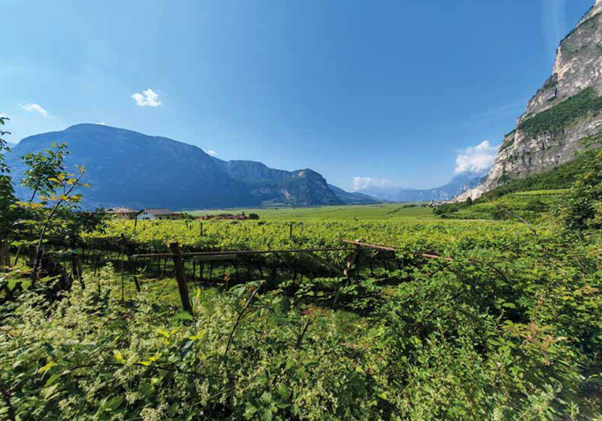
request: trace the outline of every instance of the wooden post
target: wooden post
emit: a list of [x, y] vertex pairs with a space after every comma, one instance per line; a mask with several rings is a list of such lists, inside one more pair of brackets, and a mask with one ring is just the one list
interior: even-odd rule
[[349, 278], [352, 274], [353, 270], [353, 267], [358, 256], [360, 251], [360, 246], [356, 245], [354, 245], [354, 250], [347, 260], [347, 264], [345, 269], [343, 274]]
[[121, 233], [122, 246], [127, 256], [128, 264], [128, 268], [133, 277], [133, 280], [135, 284], [137, 292], [140, 294], [141, 290], [135, 271], [135, 267], [132, 260], [132, 248], [127, 242], [125, 235]]
[[34, 245], [29, 245], [28, 249], [29, 265], [29, 266], [33, 268], [35, 260], [36, 252], [36, 246]]
[[291, 222], [289, 229], [289, 236], [291, 240], [293, 237], [293, 225]]
[[173, 254], [173, 258], [177, 283], [182, 303], [183, 309], [189, 313], [194, 316], [192, 306], [190, 302], [189, 295], [184, 268], [182, 256], [178, 242], [170, 244], [170, 250]]
[[204, 234], [203, 229], [203, 223], [204, 222], [200, 221], [200, 235], [202, 238]]
[[84, 288], [85, 290], [85, 284], [83, 280], [83, 272], [82, 263], [80, 255], [75, 252], [72, 252], [72, 268], [73, 276], [78, 279], [79, 282], [83, 290]]
[[[8, 246], [6, 241], [0, 240], [0, 267], [5, 267], [8, 271], [9, 265], [10, 267], [10, 261], [8, 255]], [[7, 263], [7, 259], [8, 261], [9, 263]]]

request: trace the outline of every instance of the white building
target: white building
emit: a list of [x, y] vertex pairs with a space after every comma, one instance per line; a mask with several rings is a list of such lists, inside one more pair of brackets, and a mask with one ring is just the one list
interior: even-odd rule
[[168, 209], [142, 209], [136, 216], [136, 220], [175, 220], [180, 218], [180, 214], [175, 213]]

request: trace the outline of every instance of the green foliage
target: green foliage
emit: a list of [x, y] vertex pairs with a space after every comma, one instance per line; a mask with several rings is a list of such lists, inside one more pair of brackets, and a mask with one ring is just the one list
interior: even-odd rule
[[587, 230], [597, 230], [602, 229], [602, 150], [598, 150], [593, 157], [591, 165], [588, 171], [581, 175], [571, 189], [567, 202], [563, 208], [565, 226], [570, 230], [582, 231]]
[[[83, 167], [76, 177], [64, 171], [62, 154], [46, 172], [35, 170], [42, 157], [31, 157], [31, 182], [52, 170], [56, 175], [33, 185], [46, 191], [41, 203], [22, 203], [31, 218], [12, 236], [48, 242], [60, 251], [80, 247], [99, 258], [116, 253], [123, 259], [124, 247], [159, 253], [167, 251], [168, 244], [176, 240], [183, 250], [267, 250], [341, 246], [341, 238], [395, 246], [395, 267], [386, 273], [356, 267], [353, 278], [315, 275], [317, 255], [265, 253], [265, 261], [301, 270], [301, 276], [236, 284], [224, 268], [222, 287], [193, 288], [192, 313], [180, 310], [179, 293], [174, 279], [149, 279], [144, 269], [128, 271], [122, 260], [118, 274], [110, 264], [85, 268], [82, 282], [48, 299], [57, 280], [50, 277], [26, 284], [27, 266], [1, 274], [0, 284], [13, 288], [20, 281], [26, 290], [0, 308], [0, 419], [19, 420], [199, 420], [480, 420], [585, 420], [602, 418], [602, 359], [602, 244], [599, 237], [602, 170], [600, 152], [584, 157], [590, 171], [582, 175], [571, 191], [564, 223], [581, 224], [592, 231], [584, 237], [559, 229], [560, 224], [552, 218], [538, 221], [536, 234], [523, 224], [512, 221], [437, 221], [429, 208], [396, 205], [275, 211], [261, 214], [262, 221], [204, 221], [202, 235], [189, 217], [178, 221], [107, 221], [102, 213], [79, 212], [78, 205]], [[527, 191], [464, 204], [447, 205], [457, 214], [485, 215], [504, 208], [530, 216], [546, 214], [566, 197], [567, 191]], [[345, 268], [350, 250], [329, 252], [328, 264]], [[125, 279], [136, 275], [136, 287], [126, 286]], [[425, 252], [453, 258], [426, 259]]]
[[[10, 174], [10, 168], [4, 163], [4, 154], [11, 151], [3, 137], [10, 134], [10, 132], [0, 129], [0, 216], [0, 241], [5, 240], [10, 234], [13, 228], [13, 225], [19, 216], [19, 214], [15, 206], [16, 200]], [[4, 126], [9, 119], [5, 117], [0, 117], [0, 126]]]
[[501, 220], [516, 219], [516, 214], [529, 221], [534, 222], [550, 216], [556, 211], [565, 200], [568, 190], [542, 190], [540, 191], [533, 191], [513, 193], [492, 199], [480, 199], [471, 204], [465, 202], [460, 204], [444, 205], [438, 211], [447, 218], [464, 219], [488, 219]]
[[[444, 204], [434, 209], [434, 214], [445, 218], [472, 219], [504, 219], [513, 218], [510, 214], [500, 209], [499, 204], [508, 210], [513, 210], [530, 219], [539, 219], [543, 214], [554, 212], [566, 198], [566, 193], [586, 174], [596, 173], [600, 159], [599, 151], [590, 148], [602, 143], [602, 133], [583, 140], [588, 147], [580, 153], [575, 159], [553, 169], [532, 175], [526, 178], [507, 181], [504, 185], [484, 194], [481, 198], [474, 201], [474, 205], [469, 202]], [[576, 204], [579, 200], [575, 192], [571, 200]]]
[[[0, 388], [10, 393], [11, 409], [22, 419], [184, 419], [315, 420], [490, 419], [511, 420], [596, 419], [602, 409], [595, 393], [600, 387], [600, 369], [602, 282], [599, 243], [573, 243], [570, 249], [552, 226], [536, 237], [512, 223], [467, 224], [448, 222], [419, 227], [411, 222], [398, 242], [409, 250], [430, 247], [418, 242], [427, 235], [431, 247], [454, 255], [454, 262], [407, 260], [406, 282], [387, 286], [371, 280], [345, 287], [338, 279], [303, 280], [294, 296], [286, 295], [287, 284], [252, 295], [259, 284], [238, 285], [228, 291], [202, 289], [193, 294], [194, 317], [180, 311], [166, 289], [176, 292], [175, 282], [146, 282], [141, 293], [122, 304], [117, 289], [118, 277], [110, 266], [85, 278], [86, 290], [76, 287], [61, 300], [50, 305], [34, 294], [23, 294], [17, 303], [0, 309]], [[318, 235], [334, 240], [333, 230], [346, 226], [348, 231], [362, 230], [370, 241], [396, 234], [380, 232], [393, 224], [347, 222], [330, 225], [318, 223], [319, 230], [311, 231], [309, 242], [316, 243]], [[342, 301], [369, 309], [366, 315], [334, 309], [327, 294], [318, 294], [331, 288], [341, 290]], [[283, 224], [270, 222], [252, 228], [264, 246]], [[216, 223], [223, 247], [230, 246], [229, 237], [246, 224]], [[185, 224], [179, 220], [147, 225], [185, 236]], [[6, 404], [0, 402], [0, 417], [9, 413]], [[227, 353], [228, 337], [234, 337]]]
[[500, 148], [500, 152], [505, 150], [513, 146], [515, 142], [515, 137], [507, 137], [511, 135], [512, 134], [510, 134], [506, 136], [506, 137]]
[[[8, 131], [0, 130], [0, 174], [5, 174], [9, 172], [9, 168], [4, 161], [4, 156], [5, 152], [9, 152], [11, 148], [8, 148], [7, 143], [3, 138], [5, 136], [11, 134]], [[0, 126], [4, 126], [9, 119], [6, 117], [0, 116]]]
[[530, 137], [535, 137], [541, 134], [546, 133], [554, 134], [561, 131], [570, 124], [580, 118], [586, 116], [591, 113], [598, 113], [602, 108], [602, 97], [598, 96], [593, 88], [587, 88], [578, 94], [561, 102], [552, 108], [536, 115], [521, 123], [517, 128]]
[[[255, 209], [244, 209], [245, 214], [256, 213], [262, 220], [285, 221], [315, 221], [319, 220], [326, 221], [364, 220], [368, 221], [377, 220], [431, 220], [438, 219], [433, 216], [432, 208], [423, 206], [423, 204], [378, 204], [374, 205], [334, 206], [310, 207], [286, 208], [265, 209], [267, 208]], [[199, 216], [216, 213], [215, 211], [195, 211], [192, 215]]]
[[56, 191], [57, 185], [57, 181], [61, 175], [65, 173], [65, 158], [69, 153], [66, 143], [57, 144], [53, 142], [52, 148], [41, 152], [27, 154], [21, 158], [28, 168], [25, 172], [23, 178], [20, 182], [22, 186], [26, 187], [33, 193], [29, 202], [33, 202], [37, 194], [47, 196]]
[[542, 88], [542, 90], [546, 90], [551, 89], [557, 86], [558, 84], [558, 76], [556, 75], [554, 75], [549, 78], [546, 81]]

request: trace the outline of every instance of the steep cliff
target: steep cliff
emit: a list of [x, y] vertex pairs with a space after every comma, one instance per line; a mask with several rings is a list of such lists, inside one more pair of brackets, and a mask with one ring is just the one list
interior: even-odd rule
[[554, 66], [553, 74], [531, 99], [524, 114], [518, 119], [516, 128], [505, 137], [486, 182], [456, 198], [459, 201], [479, 197], [484, 193], [502, 185], [509, 180], [524, 178], [537, 173], [554, 168], [574, 159], [577, 152], [583, 149], [588, 140], [602, 132], [602, 0], [597, 0], [595, 4], [582, 19], [574, 30], [561, 41]]

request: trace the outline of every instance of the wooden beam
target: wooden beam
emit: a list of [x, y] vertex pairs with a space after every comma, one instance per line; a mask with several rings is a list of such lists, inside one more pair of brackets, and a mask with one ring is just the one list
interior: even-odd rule
[[[218, 255], [243, 255], [266, 254], [289, 253], [325, 252], [338, 251], [351, 251], [354, 249], [347, 247], [343, 248], [339, 247], [337, 248], [326, 248], [304, 249], [267, 250], [218, 251], [210, 252], [197, 252], [181, 253], [181, 257], [207, 256]], [[173, 257], [173, 253], [154, 253], [152, 254], [138, 254], [132, 255], [132, 258], [169, 258]]]
[[396, 251], [396, 249], [392, 247], [383, 246], [364, 243], [362, 243], [358, 241], [342, 240], [344, 243], [365, 248], [380, 250], [392, 251]]
[[193, 260], [203, 262], [220, 261], [232, 261], [237, 259], [239, 257], [235, 254], [221, 254], [219, 255], [209, 255], [193, 256]]

